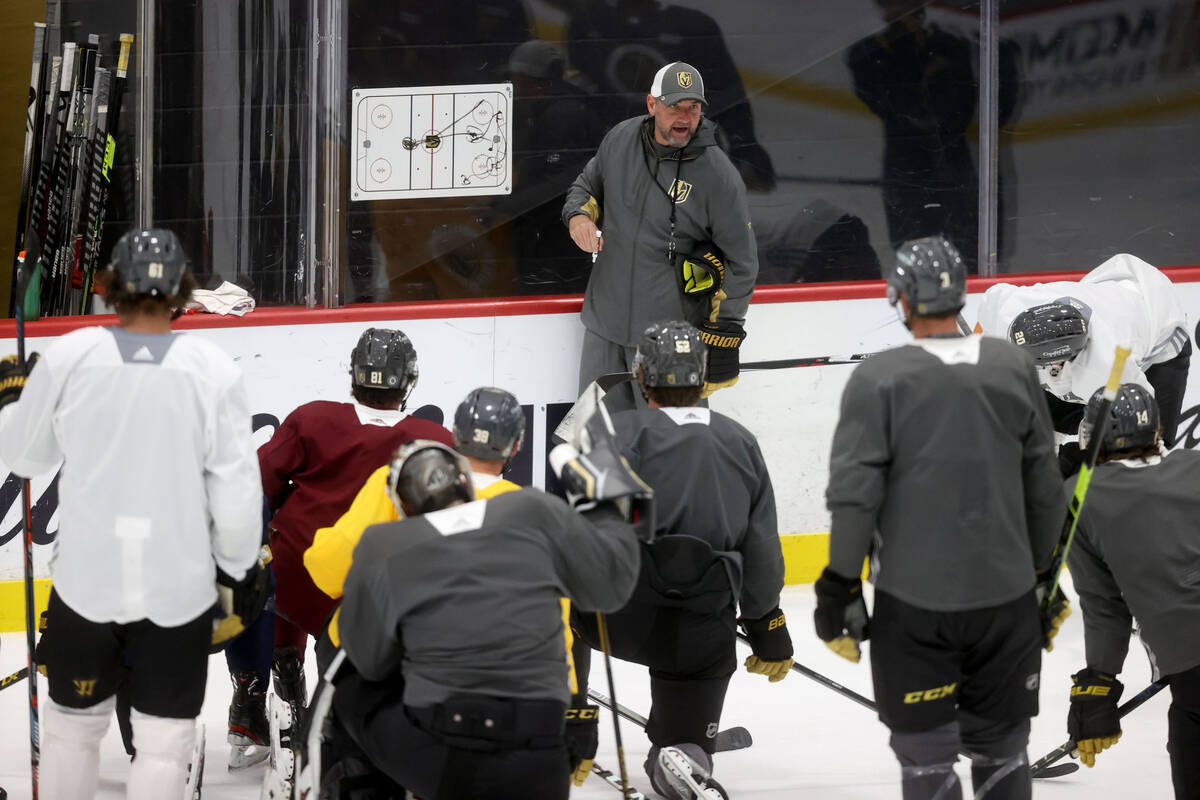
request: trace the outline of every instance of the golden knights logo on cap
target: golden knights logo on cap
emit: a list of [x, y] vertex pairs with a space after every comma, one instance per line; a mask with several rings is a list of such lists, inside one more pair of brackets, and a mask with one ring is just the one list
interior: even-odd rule
[[682, 71], [677, 73], [677, 82], [680, 87], [686, 89], [691, 87], [693, 83], [692, 72]]

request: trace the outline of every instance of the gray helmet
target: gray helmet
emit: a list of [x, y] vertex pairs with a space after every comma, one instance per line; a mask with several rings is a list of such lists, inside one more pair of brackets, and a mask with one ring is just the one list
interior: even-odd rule
[[1010, 325], [1008, 333], [1009, 339], [1031, 355], [1039, 366], [1074, 359], [1086, 346], [1089, 333], [1088, 321], [1079, 308], [1064, 302], [1053, 302], [1032, 307], [1018, 314]]
[[415, 440], [399, 447], [389, 463], [387, 490], [392, 503], [404, 517], [427, 513], [445, 508], [455, 501], [470, 502], [474, 500], [474, 490], [469, 467], [464, 457], [443, 444], [430, 440]]
[[938, 236], [907, 241], [897, 249], [895, 263], [887, 277], [887, 299], [890, 304], [896, 305], [902, 295], [906, 299], [911, 313], [919, 316], [936, 315], [960, 310], [966, 302], [966, 267], [956, 248], [945, 238]]
[[[1119, 388], [1104, 426], [1101, 453], [1116, 453], [1155, 445], [1159, 434], [1159, 412], [1155, 399], [1145, 387], [1132, 383], [1124, 383]], [[1094, 392], [1085, 408], [1084, 417], [1079, 429], [1079, 443], [1081, 448], [1087, 449], [1095, 432], [1098, 413], [1104, 391], [1103, 387]]]
[[704, 385], [707, 362], [707, 347], [702, 340], [699, 333], [691, 324], [680, 320], [653, 324], [645, 330], [638, 345], [634, 361], [634, 372], [641, 368], [643, 386], [652, 388], [699, 387]]
[[400, 331], [380, 328], [368, 328], [360, 337], [351, 354], [351, 367], [352, 381], [355, 386], [382, 390], [404, 389], [405, 400], [414, 386], [418, 376], [415, 349], [406, 335]]
[[177, 236], [170, 230], [156, 228], [131, 231], [123, 235], [114, 247], [111, 258], [110, 268], [115, 271], [124, 289], [131, 294], [143, 294], [164, 297], [177, 294], [187, 267], [187, 260]]
[[460, 454], [491, 461], [505, 461], [520, 449], [525, 429], [525, 415], [517, 399], [507, 391], [493, 387], [480, 387], [470, 392], [455, 412], [453, 429], [455, 448]]

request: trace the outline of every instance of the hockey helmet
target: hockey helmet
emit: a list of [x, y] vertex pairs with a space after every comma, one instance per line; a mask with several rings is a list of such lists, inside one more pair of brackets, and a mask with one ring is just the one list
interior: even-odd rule
[[956, 248], [945, 237], [935, 236], [907, 241], [897, 249], [895, 262], [887, 278], [887, 300], [892, 305], [896, 305], [902, 296], [906, 299], [911, 313], [919, 316], [934, 315], [959, 311], [965, 303], [966, 291], [966, 266]]
[[360, 337], [351, 355], [351, 368], [353, 385], [373, 389], [406, 389], [405, 398], [414, 386], [418, 375], [415, 349], [406, 335], [402, 331], [380, 328], [368, 328]]
[[522, 443], [525, 429], [525, 415], [516, 398], [508, 392], [494, 387], [480, 387], [470, 392], [455, 412], [453, 429], [455, 448], [460, 454], [491, 461], [505, 461], [519, 449]]
[[117, 274], [121, 285], [128, 293], [166, 297], [178, 293], [183, 276], [187, 268], [187, 260], [177, 236], [171, 230], [155, 228], [130, 231], [121, 237], [112, 251], [110, 266]]
[[389, 497], [397, 510], [405, 517], [427, 513], [445, 508], [456, 501], [469, 502], [474, 500], [474, 489], [469, 466], [465, 458], [445, 445], [431, 440], [415, 440], [399, 447], [389, 463], [387, 488]]
[[1031, 355], [1039, 366], [1073, 360], [1086, 346], [1089, 333], [1088, 321], [1081, 310], [1072, 304], [1061, 302], [1053, 302], [1032, 307], [1018, 314], [1010, 325], [1008, 335], [1010, 340]]
[[695, 327], [684, 321], [670, 321], [653, 324], [645, 330], [638, 345], [634, 361], [634, 373], [641, 367], [642, 375], [640, 379], [645, 387], [699, 387], [704, 385], [707, 363], [707, 348]]
[[[1119, 388], [1103, 427], [1102, 452], [1112, 453], [1153, 446], [1159, 436], [1159, 413], [1156, 401], [1148, 389], [1136, 383], [1124, 383]], [[1100, 388], [1092, 395], [1085, 409], [1084, 416], [1079, 428], [1079, 445], [1086, 451], [1095, 433], [1097, 419], [1104, 389]]]

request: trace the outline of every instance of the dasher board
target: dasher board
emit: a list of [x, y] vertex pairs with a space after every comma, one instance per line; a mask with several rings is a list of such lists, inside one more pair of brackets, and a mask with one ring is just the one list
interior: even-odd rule
[[359, 89], [353, 90], [354, 158], [350, 200], [370, 200], [509, 194], [512, 186], [512, 83]]

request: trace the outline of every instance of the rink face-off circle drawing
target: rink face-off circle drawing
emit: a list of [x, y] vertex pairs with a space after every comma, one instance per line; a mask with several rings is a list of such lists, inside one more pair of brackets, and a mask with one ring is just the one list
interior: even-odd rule
[[351, 201], [507, 194], [512, 189], [512, 87], [511, 83], [362, 89], [353, 91], [354, 163], [350, 197]]

